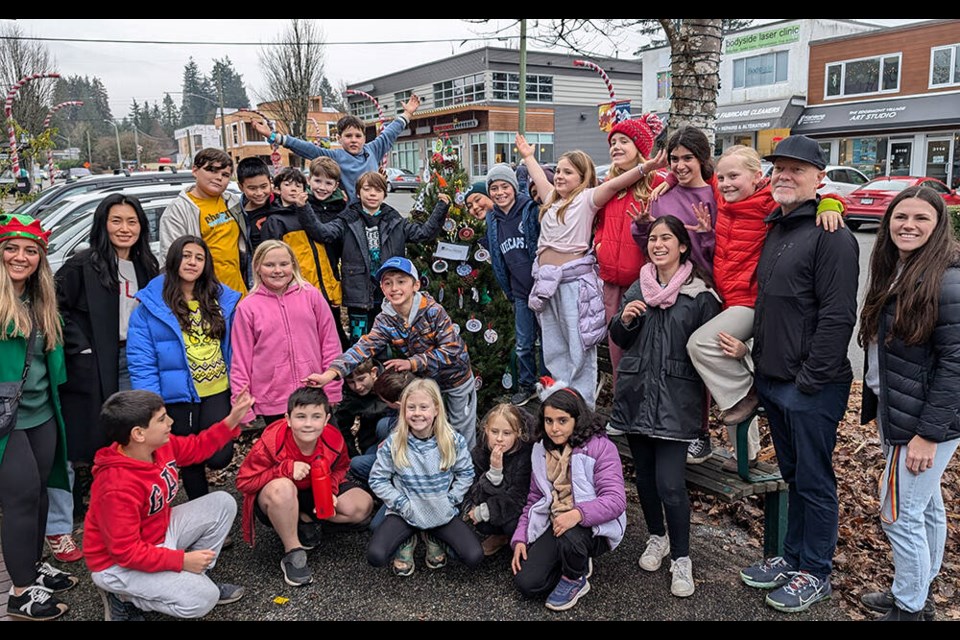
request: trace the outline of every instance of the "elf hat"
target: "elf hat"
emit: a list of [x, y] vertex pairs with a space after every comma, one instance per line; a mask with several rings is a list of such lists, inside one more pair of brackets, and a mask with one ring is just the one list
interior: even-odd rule
[[608, 137], [608, 144], [615, 132], [625, 135], [633, 141], [641, 155], [645, 158], [649, 158], [652, 151], [655, 140], [663, 130], [663, 123], [657, 115], [651, 112], [637, 118], [625, 120], [618, 123], [612, 128]]
[[6, 240], [12, 238], [25, 238], [35, 241], [45, 252], [47, 249], [49, 236], [51, 232], [43, 230], [39, 221], [27, 215], [11, 214], [0, 214], [0, 241]]

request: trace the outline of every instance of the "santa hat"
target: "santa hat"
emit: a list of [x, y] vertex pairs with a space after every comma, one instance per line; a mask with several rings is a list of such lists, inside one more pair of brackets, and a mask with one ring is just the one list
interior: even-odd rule
[[625, 120], [618, 123], [612, 128], [608, 136], [608, 144], [614, 133], [621, 133], [631, 139], [640, 153], [645, 158], [649, 158], [653, 148], [654, 142], [659, 134], [663, 131], [663, 123], [657, 115], [651, 112], [636, 118]]
[[542, 376], [536, 384], [536, 392], [542, 403], [551, 395], [557, 391], [568, 388], [567, 383], [555, 380], [549, 376]]

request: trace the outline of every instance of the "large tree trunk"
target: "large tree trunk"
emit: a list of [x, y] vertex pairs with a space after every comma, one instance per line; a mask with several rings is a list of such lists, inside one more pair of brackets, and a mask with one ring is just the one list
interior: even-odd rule
[[669, 124], [670, 133], [687, 124], [701, 129], [712, 143], [715, 138], [715, 117], [719, 84], [719, 68], [722, 40], [722, 19], [692, 19], [672, 20], [662, 19], [661, 24], [668, 37], [672, 49], [671, 68], [672, 91]]

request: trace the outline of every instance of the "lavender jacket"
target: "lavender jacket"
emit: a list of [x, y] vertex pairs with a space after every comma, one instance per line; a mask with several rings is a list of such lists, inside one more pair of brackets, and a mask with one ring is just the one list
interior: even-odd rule
[[603, 298], [602, 284], [599, 277], [599, 270], [595, 254], [591, 251], [582, 257], [559, 266], [551, 265], [540, 265], [535, 261], [532, 268], [533, 284], [528, 300], [528, 307], [536, 313], [541, 313], [560, 285], [568, 282], [579, 281], [578, 308], [578, 321], [582, 345], [585, 350], [600, 343], [606, 336], [606, 322]]
[[[582, 515], [581, 526], [590, 527], [594, 536], [606, 536], [612, 551], [623, 538], [626, 525], [626, 500], [621, 460], [616, 447], [606, 435], [596, 434], [572, 452], [570, 463], [574, 504]], [[511, 541], [511, 546], [515, 547], [519, 543], [530, 544], [551, 528], [549, 515], [552, 501], [552, 486], [547, 478], [545, 452], [542, 442], [538, 442], [533, 445], [531, 482], [528, 498]]]

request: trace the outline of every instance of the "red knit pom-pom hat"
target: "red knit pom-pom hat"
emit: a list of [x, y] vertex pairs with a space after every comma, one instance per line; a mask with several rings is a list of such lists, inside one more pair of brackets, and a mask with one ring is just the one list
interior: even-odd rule
[[649, 158], [656, 138], [663, 130], [663, 123], [655, 113], [648, 113], [639, 117], [619, 122], [612, 128], [608, 138], [608, 144], [615, 132], [625, 135], [633, 141], [641, 155], [645, 158]]

